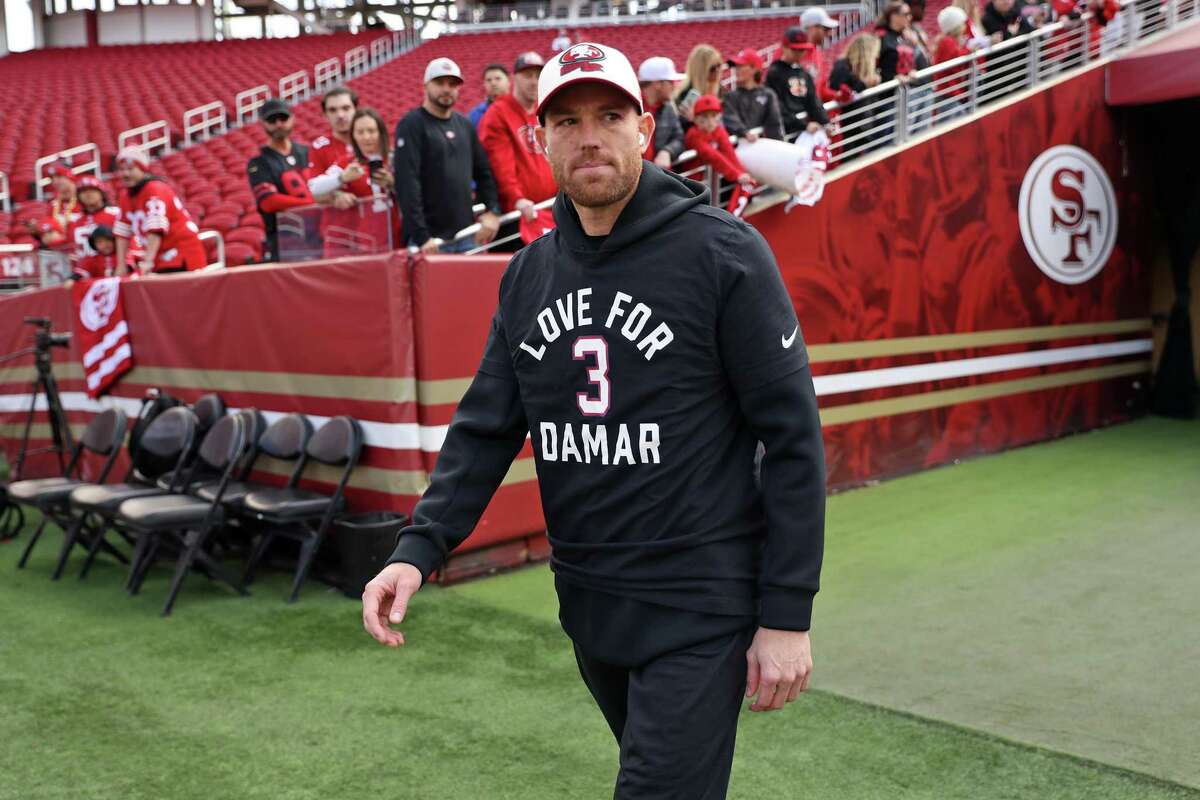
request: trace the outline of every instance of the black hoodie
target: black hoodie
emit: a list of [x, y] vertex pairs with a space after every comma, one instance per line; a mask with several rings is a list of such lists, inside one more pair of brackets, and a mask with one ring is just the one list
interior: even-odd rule
[[[427, 577], [470, 532], [530, 432], [565, 625], [572, 638], [588, 637], [567, 607], [597, 591], [632, 609], [627, 600], [705, 617], [736, 618], [774, 628], [807, 630], [820, 570], [824, 511], [823, 453], [813, 385], [795, 313], [766, 241], [749, 225], [710, 205], [705, 187], [644, 162], [639, 186], [606, 238], [586, 236], [573, 205], [560, 193], [554, 207], [557, 228], [516, 254], [500, 282], [499, 305], [478, 373], [456, 411], [431, 480], [390, 560], [412, 563]], [[765, 443], [761, 489], [754, 478], [756, 444]]]

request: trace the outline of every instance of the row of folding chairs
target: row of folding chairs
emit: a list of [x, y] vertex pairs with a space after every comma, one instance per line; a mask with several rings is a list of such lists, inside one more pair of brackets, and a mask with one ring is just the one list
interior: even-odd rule
[[[74, 551], [85, 552], [79, 578], [85, 578], [98, 555], [106, 554], [129, 566], [125, 589], [136, 595], [155, 562], [174, 556], [175, 566], [162, 612], [170, 614], [187, 573], [197, 570], [243, 594], [272, 542], [281, 537], [297, 541], [300, 549], [287, 602], [294, 602], [336, 515], [345, 508], [344, 491], [364, 445], [361, 426], [349, 416], [332, 417], [317, 430], [303, 414], [285, 414], [268, 424], [263, 414], [254, 408], [228, 414], [218, 395], [205, 395], [192, 407], [176, 405], [149, 416], [145, 402], [129, 438], [130, 467], [120, 483], [106, 483], [126, 435], [127, 416], [116, 408], [103, 411], [90, 422], [73, 451], [63, 477], [18, 481], [6, 486], [11, 501], [39, 509], [43, 516], [17, 564], [23, 568], [48, 523], [53, 522], [64, 530], [64, 538], [51, 578], [60, 579]], [[231, 575], [213, 551], [218, 538], [242, 537], [250, 550], [242, 575]], [[252, 482], [251, 475], [263, 456], [292, 464], [289, 476], [283, 487]], [[299, 487], [307, 472], [319, 465], [342, 468], [332, 495]], [[103, 459], [97, 483], [82, 482], [80, 475], [85, 452]]]

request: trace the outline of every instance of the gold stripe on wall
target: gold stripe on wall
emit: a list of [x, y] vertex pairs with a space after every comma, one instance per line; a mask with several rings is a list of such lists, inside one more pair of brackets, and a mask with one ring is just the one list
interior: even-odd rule
[[1123, 334], [1151, 330], [1152, 322], [1149, 318], [1107, 322], [993, 330], [968, 333], [896, 338], [809, 346], [808, 351], [811, 363], [822, 363], [865, 358], [896, 356], [939, 351], [1037, 342], [1091, 336]]
[[[36, 371], [34, 366], [30, 364], [0, 368], [0, 384], [25, 382], [32, 383], [36, 376]], [[83, 380], [82, 366], [77, 361], [53, 363], [53, 372], [56, 378], [60, 380], [72, 379]]]
[[[428, 485], [424, 471], [384, 469], [360, 464], [353, 470], [348, 484], [351, 488], [371, 490], [390, 494], [411, 495], [420, 495]], [[303, 478], [316, 480], [335, 485], [340, 479], [343, 471], [341, 467], [332, 466], [310, 462], [304, 469]], [[255, 463], [255, 469], [282, 477], [289, 477], [294, 467], [294, 463], [263, 457]]]
[[416, 398], [416, 380], [410, 377], [374, 377], [251, 371], [196, 369], [148, 366], [136, 366], [122, 379], [129, 382], [155, 386], [193, 388], [207, 391], [248, 392], [385, 402], [414, 402]]
[[424, 405], [457, 404], [465, 394], [474, 378], [457, 378], [453, 379], [418, 381], [418, 394], [420, 403]]
[[914, 395], [838, 406], [821, 410], [820, 415], [823, 427], [937, 408], [1035, 391], [1146, 373], [1150, 371], [1150, 361], [1138, 361], [1038, 376], [1030, 378], [996, 382], [948, 390], [941, 390]]
[[519, 483], [533, 481], [537, 481], [535, 462], [534, 458], [532, 456], [515, 459], [500, 486], [507, 486]]

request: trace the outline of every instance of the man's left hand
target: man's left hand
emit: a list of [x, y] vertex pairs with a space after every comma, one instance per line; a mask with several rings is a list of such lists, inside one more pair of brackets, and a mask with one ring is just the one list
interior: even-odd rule
[[800, 693], [808, 689], [812, 671], [812, 662], [810, 638], [808, 631], [791, 631], [759, 627], [746, 654], [748, 665], [746, 697], [758, 696], [749, 709], [756, 712], [782, 709], [785, 704], [794, 701]]

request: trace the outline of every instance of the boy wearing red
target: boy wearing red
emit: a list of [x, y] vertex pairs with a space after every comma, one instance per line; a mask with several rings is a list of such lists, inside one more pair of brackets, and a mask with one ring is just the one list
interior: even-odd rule
[[117, 239], [117, 269], [123, 273], [130, 239], [135, 238], [143, 243], [144, 254], [137, 264], [141, 272], [167, 273], [201, 269], [208, 263], [204, 248], [198, 237], [199, 229], [171, 187], [163, 179], [147, 174], [150, 159], [137, 147], [126, 147], [117, 156], [117, 175], [127, 190], [120, 200], [120, 216], [113, 229]]
[[538, 53], [528, 52], [518, 56], [514, 65], [511, 93], [496, 98], [480, 123], [480, 139], [495, 177], [502, 211], [520, 210], [527, 221], [532, 221], [538, 216], [533, 205], [555, 196], [557, 189], [550, 166], [534, 136], [538, 123], [535, 113], [539, 75], [545, 62]]
[[752, 178], [741, 163], [726, 131], [720, 122], [722, 107], [719, 99], [710, 95], [704, 95], [697, 99], [693, 107], [693, 116], [696, 124], [690, 128], [685, 136], [686, 147], [696, 151], [700, 161], [713, 167], [727, 180], [744, 184], [753, 183]]

